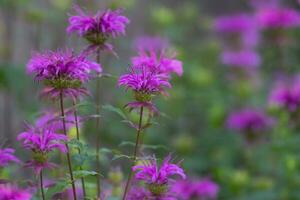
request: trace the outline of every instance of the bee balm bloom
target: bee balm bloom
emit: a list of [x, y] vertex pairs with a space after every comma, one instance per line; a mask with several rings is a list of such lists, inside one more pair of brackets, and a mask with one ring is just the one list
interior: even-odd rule
[[258, 32], [258, 28], [256, 24], [255, 18], [253, 16], [246, 14], [235, 14], [237, 15], [224, 16], [220, 17], [215, 20], [214, 26], [214, 30], [225, 40], [231, 42], [230, 45], [234, 44], [234, 48], [235, 46], [242, 47], [253, 47], [257, 44], [259, 37]]
[[255, 139], [260, 136], [261, 132], [263, 132], [270, 128], [273, 123], [273, 120], [269, 117], [262, 111], [248, 108], [246, 108], [241, 110], [233, 112], [230, 114], [227, 120], [227, 126], [230, 128], [238, 131], [245, 134], [246, 138], [249, 142], [251, 142]]
[[134, 48], [140, 51], [152, 51], [159, 52], [169, 47], [169, 43], [167, 39], [156, 36], [141, 36], [137, 38], [136, 38], [134, 42]]
[[32, 196], [28, 191], [24, 190], [22, 190], [14, 186], [6, 184], [0, 184], [0, 200], [30, 200]]
[[257, 20], [260, 26], [264, 29], [283, 29], [299, 27], [300, 25], [300, 15], [298, 11], [291, 9], [287, 8], [273, 7], [266, 7], [268, 8], [263, 8], [258, 11], [256, 15], [257, 16]]
[[221, 56], [221, 60], [223, 64], [228, 66], [230, 67], [237, 68], [248, 69], [248, 70], [257, 68], [260, 65], [261, 61], [259, 56], [255, 51], [247, 50], [244, 50], [240, 51], [224, 51]]
[[182, 62], [174, 58], [174, 56], [170, 57], [166, 57], [165, 53], [162, 51], [158, 56], [158, 53], [153, 50], [148, 51], [148, 52], [143, 50], [139, 52], [139, 56], [133, 57], [132, 60], [133, 66], [139, 67], [141, 66], [146, 67], [151, 69], [149, 70], [154, 70], [158, 73], [164, 74], [168, 75], [173, 72], [177, 74], [179, 76], [181, 76], [183, 72], [182, 63]]
[[87, 60], [85, 55], [75, 55], [71, 50], [64, 51], [50, 51], [43, 53], [38, 53], [34, 54], [30, 60], [27, 65], [27, 73], [35, 75], [35, 79], [39, 81], [43, 81], [46, 87], [43, 93], [49, 95], [54, 98], [58, 96], [61, 92], [65, 95], [75, 98], [83, 94], [87, 94], [87, 92], [83, 85], [85, 83], [91, 78], [91, 73], [94, 71], [100, 73], [102, 70], [99, 64]]
[[114, 38], [120, 35], [124, 35], [126, 26], [129, 22], [128, 18], [122, 15], [122, 10], [118, 9], [113, 11], [111, 10], [107, 10], [103, 12], [98, 12], [94, 15], [89, 14], [85, 14], [81, 8], [75, 5], [75, 9], [78, 15], [70, 16], [69, 21], [69, 25], [67, 28], [67, 33], [77, 33], [79, 36], [84, 37], [93, 44], [98, 45], [105, 45], [106, 40], [110, 37]]
[[21, 161], [18, 158], [13, 155], [15, 151], [14, 149], [10, 148], [3, 148], [5, 149], [0, 149], [0, 167], [6, 167], [10, 162], [14, 162], [18, 163]]
[[23, 132], [18, 135], [17, 140], [22, 141], [23, 147], [27, 149], [32, 151], [32, 160], [28, 161], [25, 166], [29, 167], [33, 167], [36, 173], [39, 174], [42, 169], [46, 168], [50, 168], [54, 166], [55, 165], [49, 162], [48, 161], [48, 154], [54, 150], [56, 149], [64, 153], [68, 152], [64, 143], [67, 141], [67, 137], [65, 135], [59, 134], [54, 133], [52, 129], [50, 128], [42, 128], [38, 127], [38, 128], [31, 127], [25, 132]]
[[119, 77], [118, 86], [123, 86], [127, 89], [125, 90], [131, 89], [134, 93], [134, 95], [136, 102], [133, 102], [126, 105], [132, 108], [144, 106], [149, 108], [151, 110], [155, 110], [151, 102], [153, 96], [157, 95], [158, 94], [165, 93], [164, 88], [168, 88], [172, 87], [168, 80], [168, 76], [164, 74], [160, 74], [155, 71], [150, 69], [146, 67], [142, 67], [136, 68], [137, 67], [132, 67], [129, 72], [128, 74], [125, 74]]
[[293, 113], [297, 111], [300, 107], [300, 80], [298, 77], [294, 79], [289, 83], [280, 81], [275, 86], [272, 90], [269, 98], [269, 102], [271, 106], [273, 106], [285, 109], [290, 112]]
[[132, 169], [135, 173], [136, 171], [135, 178], [138, 180], [145, 182], [149, 191], [150, 191], [152, 195], [156, 196], [160, 196], [164, 195], [168, 193], [169, 187], [171, 182], [174, 181], [172, 178], [174, 175], [177, 175], [184, 179], [186, 178], [186, 176], [182, 168], [180, 167], [176, 164], [170, 163], [171, 159], [171, 156], [169, 156], [164, 159], [163, 163], [159, 167], [158, 165], [155, 158], [153, 158], [153, 160], [149, 162], [145, 162], [144, 164], [134, 166]]
[[172, 191], [177, 194], [177, 195], [181, 200], [200, 199], [216, 199], [219, 191], [219, 186], [214, 182], [209, 179], [205, 179], [201, 180], [185, 180], [179, 181], [172, 186]]

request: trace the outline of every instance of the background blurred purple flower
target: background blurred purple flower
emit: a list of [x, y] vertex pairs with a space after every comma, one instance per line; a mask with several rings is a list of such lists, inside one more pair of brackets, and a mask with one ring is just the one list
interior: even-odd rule
[[158, 36], [140, 36], [142, 37], [137, 37], [134, 41], [134, 48], [138, 50], [139, 51], [151, 51], [160, 52], [163, 50], [168, 48], [169, 47], [169, 43], [167, 39], [166, 38], [162, 38]]
[[81, 94], [86, 94], [86, 92], [82, 85], [82, 84], [87, 82], [91, 77], [91, 73], [94, 71], [98, 73], [102, 72], [101, 66], [95, 62], [92, 62], [86, 59], [86, 55], [83, 54], [79, 55], [75, 55], [73, 51], [68, 49], [65, 51], [48, 51], [44, 53], [35, 53], [30, 60], [27, 65], [27, 73], [35, 75], [35, 79], [39, 81], [43, 81], [46, 86], [45, 93], [53, 96], [54, 97], [62, 91], [68, 96], [77, 97]]
[[99, 44], [103, 45], [108, 37], [116, 37], [120, 35], [124, 35], [126, 26], [129, 22], [128, 18], [122, 15], [122, 10], [118, 9], [113, 11], [111, 10], [107, 10], [103, 12], [98, 11], [95, 15], [89, 14], [85, 14], [82, 9], [78, 6], [74, 6], [78, 15], [70, 16], [69, 21], [69, 25], [67, 28], [67, 32], [70, 33], [76, 32], [79, 36], [86, 37], [92, 44]]
[[[40, 117], [36, 119], [35, 123], [35, 127], [44, 128], [48, 128], [52, 130], [57, 133], [63, 131], [63, 126], [60, 113], [56, 113], [52, 111], [48, 110], [49, 111], [44, 111]], [[66, 114], [65, 115], [66, 129], [68, 130], [73, 127], [75, 127], [75, 118], [72, 112], [68, 111], [64, 113]], [[77, 118], [77, 119], [79, 122], [79, 127], [81, 126], [80, 119], [79, 115]]]
[[257, 25], [256, 24], [255, 17], [252, 16], [247, 14], [234, 14], [236, 15], [224, 16], [220, 17], [215, 20], [214, 25], [214, 29], [226, 42], [226, 46], [230, 45], [232, 49], [232, 47], [244, 47], [248, 48], [253, 47], [257, 44], [259, 38], [258, 29]]
[[139, 186], [135, 186], [131, 188], [129, 194], [128, 192], [127, 200], [142, 200], [147, 199], [147, 197], [151, 196], [151, 193], [145, 189], [146, 188], [140, 186], [138, 187]]
[[184, 180], [176, 182], [176, 184], [172, 187], [172, 191], [177, 194], [180, 200], [201, 199], [201, 200], [216, 199], [219, 191], [219, 186], [214, 182], [209, 179], [204, 179], [202, 180]]
[[255, 51], [247, 50], [242, 50], [240, 51], [224, 51], [221, 56], [221, 62], [225, 65], [229, 66], [230, 67], [241, 68], [248, 69], [252, 69], [256, 68], [260, 65], [261, 61], [259, 54], [258, 55]]
[[18, 135], [17, 139], [22, 142], [22, 144], [24, 148], [32, 151], [32, 160], [28, 161], [25, 166], [28, 167], [33, 167], [36, 173], [38, 174], [44, 168], [50, 168], [54, 166], [52, 163], [48, 162], [48, 153], [49, 153], [56, 149], [62, 152], [62, 153], [66, 153], [67, 151], [66, 147], [64, 143], [67, 141], [67, 137], [65, 135], [59, 134], [54, 133], [52, 129], [46, 128], [35, 127], [31, 127], [25, 132], [23, 132]]
[[293, 112], [297, 111], [300, 107], [300, 79], [297, 77], [291, 80], [291, 82], [287, 82], [281, 81], [277, 82], [272, 90], [270, 95], [269, 98], [269, 104], [272, 106], [276, 106], [287, 109], [289, 112]]
[[232, 112], [229, 116], [227, 120], [227, 125], [229, 128], [237, 130], [241, 132], [248, 133], [258, 133], [267, 129], [271, 126], [272, 122], [272, 119], [265, 114], [262, 110], [260, 110], [249, 108], [245, 108], [238, 111]]
[[20, 189], [15, 186], [14, 186], [7, 184], [0, 184], [0, 200], [30, 200], [32, 196], [29, 192], [29, 191], [24, 190]]
[[174, 58], [176, 56], [173, 56], [169, 58], [165, 56], [165, 52], [163, 51], [160, 52], [160, 55], [156, 52], [152, 50], [148, 52], [146, 51], [139, 51], [139, 56], [133, 57], [132, 59], [132, 63], [134, 67], [146, 67], [157, 71], [157, 73], [162, 73], [168, 75], [169, 75], [174, 72], [175, 73], [179, 76], [181, 76], [183, 72], [182, 63], [182, 62]]
[[290, 28], [299, 27], [300, 23], [300, 15], [298, 11], [293, 9], [288, 8], [272, 7], [274, 8], [267, 7], [269, 8], [264, 8], [259, 10], [256, 14], [256, 17], [259, 24], [263, 29], [283, 29]]
[[6, 167], [10, 162], [14, 162], [19, 163], [20, 161], [17, 157], [13, 155], [15, 151], [14, 149], [10, 148], [3, 148], [5, 149], [0, 149], [0, 167]]

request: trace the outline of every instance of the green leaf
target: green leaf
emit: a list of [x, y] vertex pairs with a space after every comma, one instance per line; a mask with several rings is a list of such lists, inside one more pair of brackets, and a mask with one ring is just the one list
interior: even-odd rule
[[126, 141], [122, 141], [121, 144], [119, 144], [120, 147], [125, 146], [133, 146], [134, 148], [135, 144], [134, 142]]
[[51, 199], [53, 195], [58, 194], [56, 193], [60, 193], [67, 189], [69, 187], [69, 183], [65, 180], [61, 181], [60, 181], [55, 184], [55, 186], [48, 188], [48, 189], [45, 194], [46, 198], [47, 199]]
[[117, 154], [119, 155], [114, 155], [114, 157], [112, 159], [113, 161], [118, 159], [125, 158], [131, 160], [132, 158], [133, 157], [123, 154]]
[[78, 140], [74, 138], [75, 139], [70, 139], [72, 140], [68, 141], [69, 146], [71, 146], [71, 147], [79, 149], [83, 152], [85, 149], [86, 151], [87, 145]]
[[99, 151], [100, 154], [106, 154], [113, 153], [111, 149], [105, 148], [100, 148]]
[[74, 178], [77, 179], [83, 178], [89, 176], [94, 176], [98, 174], [98, 173], [94, 171], [82, 170], [76, 170], [78, 171], [73, 171]]
[[122, 110], [111, 105], [106, 105], [102, 106], [103, 109], [113, 112], [117, 114], [123, 118], [123, 119], [127, 119], [126, 115], [124, 114]]

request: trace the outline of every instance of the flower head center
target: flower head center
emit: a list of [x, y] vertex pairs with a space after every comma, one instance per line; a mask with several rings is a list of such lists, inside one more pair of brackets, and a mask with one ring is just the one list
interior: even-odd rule
[[46, 86], [50, 86], [56, 89], [60, 89], [75, 88], [73, 89], [80, 88], [82, 84], [82, 82], [80, 80], [76, 79], [72, 80], [64, 78], [59, 78], [55, 79], [46, 79], [44, 82]]
[[38, 163], [43, 164], [47, 162], [48, 157], [46, 153], [39, 151], [35, 152], [33, 152], [33, 160], [37, 162]]
[[165, 194], [168, 190], [168, 185], [166, 184], [160, 184], [150, 183], [152, 184], [148, 184], [148, 188], [151, 193], [155, 196], [159, 196]]
[[104, 45], [107, 39], [107, 35], [106, 37], [103, 33], [94, 32], [96, 31], [93, 31], [86, 33], [84, 37], [91, 43], [95, 45]]
[[142, 91], [135, 91], [134, 94], [134, 98], [139, 102], [150, 102], [152, 99], [153, 95], [149, 93]]

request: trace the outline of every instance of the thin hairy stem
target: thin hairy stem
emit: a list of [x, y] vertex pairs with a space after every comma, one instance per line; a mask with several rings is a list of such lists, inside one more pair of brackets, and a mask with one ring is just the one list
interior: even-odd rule
[[[76, 104], [75, 100], [73, 101], [74, 113], [75, 122], [76, 132], [76, 137], [79, 142], [80, 140], [80, 134], [79, 130], [78, 117], [77, 113]], [[81, 181], [83, 194], [84, 198], [86, 197], [85, 182], [84, 178], [82, 177], [81, 176]], [[80, 156], [81, 152], [80, 148], [78, 148], [78, 149], [78, 153]], [[79, 168], [81, 170], [83, 170], [81, 165]]]
[[139, 122], [138, 126], [136, 139], [134, 151], [132, 167], [131, 167], [128, 178], [126, 184], [125, 189], [122, 200], [126, 200], [126, 198], [128, 191], [129, 191], [132, 178], [133, 175], [132, 168], [134, 166], [137, 159], [139, 149], [140, 139], [141, 132], [142, 128], [143, 114], [143, 107], [141, 107], [140, 112]]
[[[96, 84], [96, 113], [98, 116], [96, 119], [96, 168], [97, 176], [96, 174], [97, 184], [97, 196], [99, 199], [101, 194], [100, 169], [100, 156], [99, 152], [100, 146], [100, 117], [99, 119], [100, 111], [100, 79], [101, 78], [97, 77]], [[100, 48], [98, 48], [97, 51], [96, 58], [96, 62], [100, 64]]]
[[42, 199], [45, 200], [44, 190], [43, 187], [44, 189], [43, 182], [43, 174], [41, 169], [40, 174], [40, 186]]
[[[70, 176], [71, 180], [72, 189], [73, 195], [73, 199], [76, 200], [77, 200], [76, 190], [74, 176], [73, 178], [72, 166], [70, 156], [69, 147], [67, 143], [65, 144], [67, 151], [67, 159], [69, 171]], [[64, 105], [63, 98], [63, 92], [60, 92], [60, 102], [61, 114], [63, 126], [63, 134], [67, 136], [66, 124], [65, 119]]]

